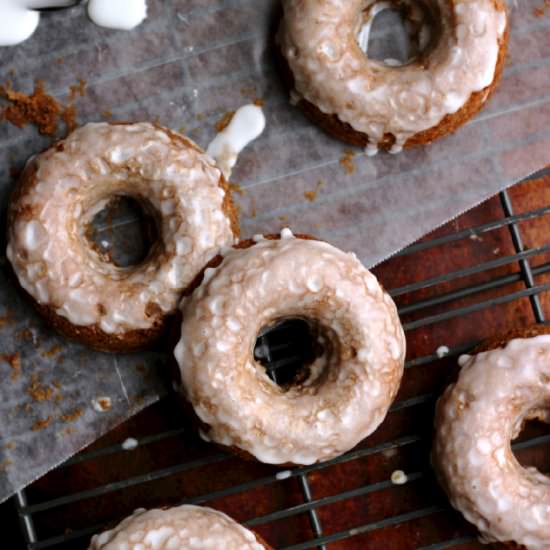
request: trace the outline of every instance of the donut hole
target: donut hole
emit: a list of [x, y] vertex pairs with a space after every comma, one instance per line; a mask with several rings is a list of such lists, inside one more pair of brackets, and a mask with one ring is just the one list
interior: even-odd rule
[[420, 61], [436, 45], [441, 30], [437, 13], [438, 8], [420, 0], [408, 1], [384, 1], [373, 2], [362, 12], [357, 35], [357, 40], [360, 47], [370, 60], [376, 61], [388, 67], [399, 67]]
[[[512, 451], [515, 457], [524, 468], [534, 468], [539, 472], [549, 477], [550, 484], [550, 407], [528, 414], [526, 418], [522, 420], [520, 430], [517, 436], [512, 443]], [[533, 442], [538, 444], [533, 446]]]
[[118, 268], [131, 268], [141, 264], [150, 257], [159, 239], [159, 231], [156, 216], [153, 206], [145, 199], [124, 195], [115, 195], [97, 203], [94, 209], [99, 211], [93, 215], [85, 230], [85, 235], [93, 251], [99, 256], [102, 261], [112, 264]]
[[[285, 391], [306, 384], [319, 383], [325, 373], [323, 367], [328, 361], [318, 362], [322, 358], [326, 358], [330, 353], [330, 337], [326, 328], [315, 320], [299, 318], [286, 318], [277, 320], [261, 329], [254, 348], [254, 359], [264, 367], [268, 376]], [[312, 369], [317, 363], [321, 363], [320, 368]]]

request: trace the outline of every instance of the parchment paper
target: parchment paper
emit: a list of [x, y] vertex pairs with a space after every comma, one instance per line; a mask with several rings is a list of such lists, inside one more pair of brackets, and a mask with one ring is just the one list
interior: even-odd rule
[[[550, 153], [550, 10], [544, 15], [544, 0], [524, 0], [512, 8], [512, 37], [504, 79], [494, 98], [478, 118], [453, 136], [431, 145], [394, 156], [383, 154], [370, 159], [348, 148], [324, 135], [292, 108], [275, 68], [272, 43], [279, 7], [278, 0], [149, 0], [149, 19], [132, 33], [104, 30], [87, 21], [84, 7], [43, 17], [36, 35], [18, 47], [0, 49], [0, 82], [11, 80], [16, 90], [32, 91], [34, 79], [43, 79], [46, 89], [67, 103], [68, 88], [80, 78], [87, 80], [87, 94], [76, 101], [80, 122], [111, 119], [122, 120], [153, 120], [184, 131], [205, 148], [215, 133], [215, 125], [225, 113], [256, 99], [263, 99], [268, 123], [266, 133], [243, 153], [232, 179], [241, 185], [244, 193], [235, 195], [241, 207], [243, 236], [278, 230], [283, 226], [314, 234], [356, 254], [370, 267], [432, 229], [549, 162]], [[2, 257], [0, 273], [0, 501], [54, 467], [118, 423], [160, 397], [170, 386], [162, 353], [127, 356], [98, 354], [68, 342], [50, 331], [20, 297], [10, 279], [6, 260]], [[0, 205], [4, 210], [12, 187], [11, 169], [21, 167], [27, 157], [47, 147], [51, 140], [38, 136], [33, 128], [20, 129], [0, 122]], [[103, 396], [111, 398], [111, 409], [98, 413], [91, 402]], [[388, 40], [384, 29], [374, 30], [372, 39]]]

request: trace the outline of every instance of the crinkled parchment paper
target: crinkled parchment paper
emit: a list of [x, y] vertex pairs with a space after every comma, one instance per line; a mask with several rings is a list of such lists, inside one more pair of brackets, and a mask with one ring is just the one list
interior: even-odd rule
[[[12, 81], [15, 89], [31, 92], [35, 79], [43, 79], [46, 89], [65, 102], [69, 87], [80, 78], [87, 80], [87, 94], [76, 102], [80, 123], [108, 119], [110, 110], [113, 120], [153, 120], [184, 131], [205, 148], [215, 133], [215, 125], [224, 114], [258, 98], [264, 101], [268, 125], [264, 135], [244, 151], [232, 178], [244, 191], [236, 197], [241, 206], [243, 236], [277, 230], [287, 225], [298, 231], [315, 234], [343, 248], [355, 251], [368, 266], [376, 263], [447, 220], [548, 163], [550, 154], [550, 10], [541, 15], [544, 0], [523, 0], [513, 7], [510, 52], [502, 84], [484, 112], [455, 135], [431, 145], [394, 156], [382, 154], [375, 158], [344, 153], [349, 149], [321, 133], [288, 104], [288, 95], [278, 77], [271, 43], [280, 7], [277, 0], [150, 0], [149, 19], [133, 32], [117, 32], [99, 28], [87, 20], [84, 7], [43, 17], [36, 35], [18, 47], [0, 49], [0, 82]], [[93, 353], [52, 333], [21, 298], [10, 280], [5, 258], [0, 258], [0, 502], [132, 414], [159, 398], [169, 387], [164, 357], [159, 354], [121, 356]], [[22, 166], [26, 158], [48, 146], [51, 140], [38, 136], [33, 128], [20, 129], [0, 122], [0, 205], [4, 211], [13, 184], [11, 170]], [[103, 396], [111, 398], [111, 408], [100, 413], [91, 402]]]

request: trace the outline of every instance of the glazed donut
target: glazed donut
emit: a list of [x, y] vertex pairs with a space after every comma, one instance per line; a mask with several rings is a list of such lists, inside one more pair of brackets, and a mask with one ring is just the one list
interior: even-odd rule
[[[404, 334], [393, 301], [353, 254], [347, 254], [326, 243], [303, 236], [294, 237], [286, 228], [279, 238], [259, 236], [226, 253], [218, 266], [206, 269], [202, 283], [182, 304], [183, 321], [180, 340], [174, 352], [180, 370], [184, 395], [194, 408], [202, 427], [203, 438], [269, 464], [310, 464], [335, 457], [349, 450], [375, 430], [383, 420], [397, 392], [403, 372], [405, 348]], [[312, 327], [322, 351], [306, 369], [302, 380], [283, 389], [268, 377], [264, 368], [253, 356], [258, 332], [289, 319], [303, 319]]]
[[[20, 285], [35, 302], [40, 312], [60, 331], [94, 348], [109, 351], [130, 351], [147, 347], [162, 334], [168, 316], [175, 313], [180, 295], [209, 260], [225, 246], [233, 244], [238, 231], [235, 211], [223, 176], [210, 158], [188, 139], [169, 130], [146, 123], [112, 125], [103, 123], [85, 125], [64, 140], [29, 162], [12, 196], [8, 213], [8, 241], [7, 254]], [[159, 237], [146, 259], [137, 266], [122, 269], [105, 260], [86, 237], [91, 220], [112, 198], [126, 196], [136, 199], [155, 220]]]
[[185, 505], [174, 508], [149, 510], [139, 509], [113, 529], [94, 536], [88, 550], [143, 550], [147, 549], [160, 550], [182, 550], [186, 549], [203, 550], [270, 550], [269, 546], [256, 534], [240, 525], [226, 515], [210, 508]]
[[517, 332], [503, 339], [490, 342], [486, 350], [474, 356], [462, 356], [459, 361], [462, 366], [458, 381], [448, 388], [437, 404], [435, 442], [433, 452], [433, 463], [441, 484], [447, 493], [453, 506], [461, 512], [468, 521], [476, 525], [487, 542], [502, 542], [513, 543], [535, 550], [550, 549], [550, 479], [534, 468], [523, 468], [512, 454], [511, 441], [519, 435], [525, 421], [536, 418], [550, 424], [550, 327], [535, 328]]
[[[277, 38], [287, 79], [292, 88], [291, 97], [311, 119], [336, 138], [367, 149], [367, 154], [374, 155], [380, 147], [396, 154], [404, 147], [427, 143], [452, 132], [479, 111], [496, 85], [504, 62], [508, 37], [507, 15], [504, 0], [393, 0], [381, 2], [377, 0], [283, 0], [284, 14]], [[375, 14], [385, 7], [397, 7], [417, 20], [424, 9], [427, 24], [420, 28], [418, 41], [425, 47], [420, 56], [401, 66], [391, 66], [369, 58], [359, 46], [361, 32], [364, 40]]]

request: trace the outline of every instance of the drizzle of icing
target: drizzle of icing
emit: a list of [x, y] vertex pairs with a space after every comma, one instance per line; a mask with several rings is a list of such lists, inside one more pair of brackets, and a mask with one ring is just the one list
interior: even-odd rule
[[266, 122], [263, 110], [258, 106], [252, 104], [241, 107], [237, 110], [227, 127], [217, 134], [217, 135], [207, 148], [207, 154], [211, 156], [216, 162], [222, 171], [226, 179], [230, 178], [231, 172], [237, 161], [238, 156], [243, 149], [254, 140], [259, 137], [265, 128]]
[[88, 14], [90, 18], [95, 24], [106, 28], [122, 30], [130, 30], [141, 24], [145, 19], [147, 15], [147, 7], [146, 0], [90, 0], [88, 6]]
[[[184, 317], [180, 341], [173, 352], [181, 370], [184, 391], [202, 422], [209, 427], [207, 438], [222, 445], [239, 447], [266, 463], [309, 464], [334, 457], [348, 450], [375, 430], [384, 418], [398, 388], [403, 370], [405, 341], [395, 306], [374, 277], [352, 254], [345, 253], [324, 242], [294, 238], [289, 229], [283, 229], [280, 240], [262, 240], [248, 249], [236, 249], [226, 254], [221, 264], [181, 306]], [[327, 353], [310, 364], [310, 376], [299, 385], [284, 391], [268, 378], [263, 367], [256, 362], [251, 351], [261, 329], [279, 318], [303, 317], [316, 319], [338, 343], [333, 346], [339, 353]]]
[[512, 340], [504, 347], [470, 357], [465, 355], [457, 382], [449, 387], [439, 401], [437, 407], [433, 462], [441, 482], [447, 492], [454, 507], [461, 511], [467, 519], [478, 527], [487, 541], [514, 542], [531, 550], [542, 550], [550, 547], [550, 480], [535, 469], [521, 467], [513, 455], [510, 442], [519, 435], [524, 420], [537, 418], [550, 423], [550, 336], [545, 335], [532, 338]]
[[246, 529], [224, 514], [209, 508], [186, 505], [164, 510], [157, 509], [146, 511], [140, 508], [113, 529], [93, 536], [89, 550], [118, 550], [124, 548], [156, 550], [169, 550], [189, 548], [196, 550], [265, 550], [264, 545], [260, 544], [253, 532]]
[[[362, 30], [360, 19], [365, 8], [365, 0], [331, 0], [321, 3], [316, 0], [284, 0], [284, 20], [279, 30], [278, 41], [294, 77], [294, 92], [315, 105], [324, 113], [337, 115], [342, 121], [350, 124], [354, 129], [367, 135], [372, 143], [381, 143], [387, 133], [395, 136], [395, 152], [412, 136], [437, 125], [446, 115], [454, 113], [464, 105], [473, 93], [483, 90], [493, 82], [502, 37], [507, 25], [507, 14], [496, 7], [493, 0], [458, 0], [451, 2], [444, 0], [428, 0], [441, 15], [441, 38], [429, 54], [429, 63], [413, 63], [400, 67], [387, 67], [368, 58], [361, 49], [356, 35], [364, 46], [370, 31], [369, 23]], [[367, 8], [375, 2], [368, 1]]]

